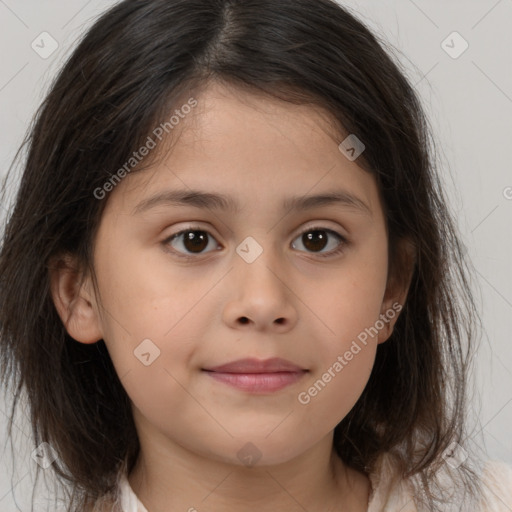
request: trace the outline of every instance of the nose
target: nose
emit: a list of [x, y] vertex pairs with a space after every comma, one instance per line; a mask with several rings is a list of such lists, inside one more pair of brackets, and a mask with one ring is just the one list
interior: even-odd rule
[[265, 257], [265, 250], [255, 261], [249, 263], [240, 258], [235, 263], [235, 267], [229, 275], [233, 285], [229, 287], [231, 297], [229, 297], [223, 312], [223, 321], [232, 328], [241, 328], [262, 331], [285, 332], [293, 328], [297, 321], [297, 314], [296, 305], [298, 301], [290, 285], [290, 273], [284, 271], [273, 261]]

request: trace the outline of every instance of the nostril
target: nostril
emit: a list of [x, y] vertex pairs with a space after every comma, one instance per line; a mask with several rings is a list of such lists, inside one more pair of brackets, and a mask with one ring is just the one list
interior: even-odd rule
[[243, 317], [240, 319], [241, 323], [245, 324], [249, 322], [250, 321], [246, 318], [248, 317]]

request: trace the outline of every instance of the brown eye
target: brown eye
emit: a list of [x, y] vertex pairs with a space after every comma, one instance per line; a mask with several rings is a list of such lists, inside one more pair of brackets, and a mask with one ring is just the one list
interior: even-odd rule
[[194, 252], [200, 252], [206, 248], [208, 244], [208, 236], [205, 232], [199, 231], [188, 231], [184, 233], [183, 244], [185, 248], [189, 251]]
[[[319, 257], [326, 257], [333, 256], [341, 252], [347, 243], [348, 243], [346, 239], [338, 233], [329, 229], [318, 227], [314, 227], [308, 229], [300, 234], [297, 238], [305, 248], [307, 252], [319, 253]], [[333, 248], [325, 253], [320, 252], [329, 245], [329, 240], [336, 237], [339, 241], [337, 246], [335, 243]], [[291, 245], [296, 249], [296, 243]]]
[[[302, 232], [295, 240], [300, 240], [299, 247], [302, 243], [306, 252], [316, 254], [320, 257], [324, 258], [334, 256], [342, 252], [349, 242], [340, 234], [332, 230], [319, 227], [314, 227]], [[199, 228], [192, 227], [181, 231], [171, 236], [162, 243], [166, 246], [171, 246], [173, 253], [180, 257], [189, 258], [193, 258], [212, 251], [206, 250], [210, 244], [210, 239], [215, 240], [209, 232]], [[211, 249], [219, 248], [214, 242]], [[330, 250], [324, 251], [329, 245], [333, 246]], [[292, 243], [293, 248], [297, 248], [297, 243]], [[338, 243], [332, 241], [337, 238]]]
[[178, 256], [188, 257], [187, 253], [198, 255], [203, 254], [204, 250], [208, 247], [209, 243], [208, 238], [212, 236], [206, 231], [201, 229], [189, 228], [190, 229], [183, 230], [173, 235], [163, 242], [165, 245], [169, 245], [173, 248], [173, 252], [177, 252]]
[[311, 231], [302, 235], [302, 241], [304, 245], [307, 249], [315, 252], [320, 251], [325, 248], [328, 241], [328, 237], [324, 231], [317, 230]]

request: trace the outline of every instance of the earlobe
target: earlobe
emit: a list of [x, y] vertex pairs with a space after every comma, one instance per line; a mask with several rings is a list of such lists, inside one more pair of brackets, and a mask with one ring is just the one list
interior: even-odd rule
[[380, 317], [384, 325], [382, 329], [379, 330], [377, 342], [378, 344], [383, 343], [388, 340], [392, 333], [394, 328], [394, 326], [403, 307], [401, 302], [396, 301], [391, 305], [386, 304], [385, 302], [386, 306], [382, 308]]
[[98, 316], [96, 312], [94, 295], [90, 292], [90, 282], [88, 277], [81, 287], [80, 285], [81, 277], [76, 260], [72, 255], [67, 254], [54, 259], [49, 267], [51, 293], [55, 307], [69, 335], [77, 341], [88, 344], [96, 343], [103, 337]]

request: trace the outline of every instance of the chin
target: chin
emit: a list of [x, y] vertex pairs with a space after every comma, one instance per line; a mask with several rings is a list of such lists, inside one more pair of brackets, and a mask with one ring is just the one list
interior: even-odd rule
[[222, 454], [217, 453], [217, 457], [229, 464], [250, 469], [266, 466], [274, 466], [286, 463], [301, 455], [308, 448], [302, 440], [296, 439], [294, 443], [290, 445], [290, 440], [295, 436], [291, 435], [281, 436], [266, 432], [264, 435], [260, 433], [256, 435], [247, 434], [242, 436], [237, 436], [229, 442], [229, 446]]

